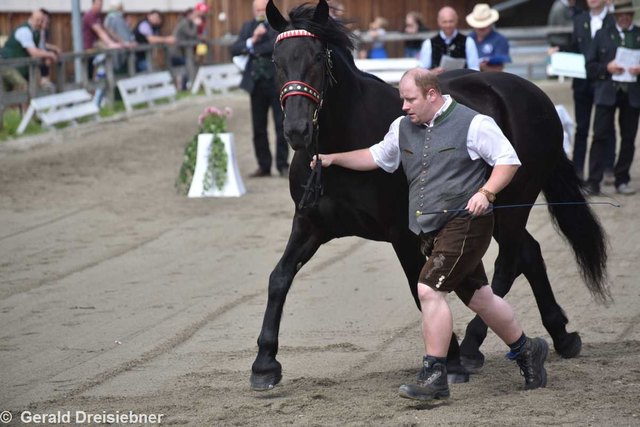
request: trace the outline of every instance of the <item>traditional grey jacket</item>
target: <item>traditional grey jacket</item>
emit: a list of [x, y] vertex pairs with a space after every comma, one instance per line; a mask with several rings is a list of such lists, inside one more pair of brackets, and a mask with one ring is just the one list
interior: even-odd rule
[[433, 127], [420, 126], [413, 124], [408, 117], [402, 118], [399, 128], [399, 145], [401, 162], [409, 184], [409, 227], [414, 234], [427, 233], [438, 230], [454, 217], [468, 215], [466, 212], [452, 212], [445, 214], [416, 215], [416, 211], [429, 212], [465, 208], [469, 200], [486, 181], [490, 166], [483, 159], [471, 160], [467, 147], [467, 137], [471, 120], [479, 113], [453, 101], [449, 108], [436, 118]]

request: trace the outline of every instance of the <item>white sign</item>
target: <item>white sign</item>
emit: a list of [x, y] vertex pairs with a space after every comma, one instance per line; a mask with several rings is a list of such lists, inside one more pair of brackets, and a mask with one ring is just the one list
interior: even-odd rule
[[624, 72], [619, 74], [612, 74], [612, 81], [625, 82], [637, 82], [637, 75], [632, 75], [629, 71], [629, 67], [640, 65], [640, 50], [629, 49], [622, 47], [618, 47], [616, 53], [615, 61], [620, 67], [624, 68]]
[[585, 59], [584, 55], [578, 53], [560, 52], [556, 52], [551, 55], [551, 63], [548, 69], [548, 74], [562, 76], [585, 79], [586, 77]]

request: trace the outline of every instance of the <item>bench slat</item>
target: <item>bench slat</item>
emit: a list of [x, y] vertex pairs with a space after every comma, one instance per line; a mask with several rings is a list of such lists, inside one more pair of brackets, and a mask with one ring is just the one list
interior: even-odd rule
[[191, 90], [192, 94], [196, 94], [200, 89], [204, 85], [205, 93], [210, 96], [212, 90], [219, 90], [226, 92], [228, 89], [238, 87], [240, 84], [242, 77], [240, 70], [233, 64], [218, 64], [220, 65], [203, 66], [199, 68]]
[[70, 108], [61, 109], [38, 114], [43, 123], [48, 126], [58, 123], [75, 120], [76, 119], [92, 115], [96, 115], [99, 113], [99, 109], [95, 103], [91, 100], [81, 104], [77, 104]]
[[175, 97], [177, 93], [174, 86], [161, 86], [163, 87], [151, 88], [147, 88], [138, 92], [134, 92], [128, 95], [127, 98], [128, 103], [132, 106], [153, 101], [164, 98]]
[[132, 111], [134, 106], [145, 103], [152, 105], [155, 100], [169, 98], [174, 101], [177, 94], [171, 75], [168, 71], [163, 71], [119, 80], [117, 84], [119, 90], [126, 108], [128, 112]]
[[86, 101], [92, 99], [92, 97], [85, 89], [80, 89], [66, 92], [34, 98], [31, 101], [37, 110], [42, 110], [74, 103]]
[[16, 132], [18, 135], [23, 133], [34, 114], [41, 119], [44, 125], [49, 127], [55, 124], [67, 121], [72, 121], [81, 117], [92, 116], [96, 117], [99, 112], [99, 108], [94, 102], [92, 96], [85, 89], [80, 89], [67, 92], [35, 98], [31, 100], [30, 105]]

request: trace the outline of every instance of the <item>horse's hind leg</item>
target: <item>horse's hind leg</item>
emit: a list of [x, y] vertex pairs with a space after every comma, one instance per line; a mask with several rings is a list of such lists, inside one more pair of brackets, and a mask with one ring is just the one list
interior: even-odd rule
[[[510, 289], [515, 279], [522, 272], [529, 282], [541, 314], [543, 325], [553, 339], [555, 349], [563, 358], [570, 358], [578, 355], [581, 348], [581, 340], [577, 332], [568, 333], [566, 329], [567, 319], [564, 312], [555, 299], [547, 274], [539, 243], [527, 232], [525, 232], [517, 261], [514, 265], [513, 276], [510, 280], [506, 280], [510, 275], [499, 274], [498, 271], [505, 271], [499, 266], [503, 263], [510, 262], [499, 256], [496, 262], [496, 271], [492, 284], [492, 288], [495, 294], [504, 297]], [[479, 349], [487, 334], [487, 326], [477, 315], [468, 325], [461, 347], [461, 358], [465, 367], [473, 372], [482, 367], [484, 357]]]
[[[522, 272], [519, 266], [519, 261], [522, 256], [522, 245], [526, 232], [525, 228], [529, 210], [517, 210], [519, 211], [507, 213], [494, 211], [495, 219], [494, 236], [499, 248], [499, 253], [494, 265], [494, 272], [491, 284], [494, 294], [503, 297], [508, 293], [516, 277]], [[487, 334], [487, 325], [476, 315], [467, 326], [464, 338], [460, 345], [460, 358], [463, 366], [473, 373], [481, 368], [484, 363], [484, 356], [479, 349]]]
[[556, 352], [564, 358], [571, 358], [577, 356], [581, 349], [581, 338], [577, 332], [567, 333], [566, 326], [568, 320], [564, 312], [555, 299], [546, 270], [539, 243], [527, 232], [523, 245], [520, 266], [523, 273], [530, 284], [540, 312], [543, 324], [553, 341]]
[[315, 253], [321, 244], [327, 241], [321, 237], [319, 232], [308, 219], [296, 213], [294, 219], [291, 234], [284, 253], [269, 278], [268, 300], [261, 331], [258, 340], [258, 354], [252, 366], [251, 383], [252, 389], [260, 391], [272, 389], [282, 378], [281, 365], [276, 359], [278, 348], [278, 339], [281, 317], [286, 297], [294, 277], [297, 272]]

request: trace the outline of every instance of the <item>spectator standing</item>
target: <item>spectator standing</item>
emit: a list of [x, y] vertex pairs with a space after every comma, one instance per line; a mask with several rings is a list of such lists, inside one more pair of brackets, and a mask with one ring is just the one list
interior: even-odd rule
[[[22, 58], [26, 58], [30, 57], [43, 59], [47, 65], [51, 65], [52, 62], [57, 60], [57, 56], [55, 52], [45, 50], [39, 47], [40, 43], [41, 30], [43, 29], [44, 15], [41, 10], [34, 10], [27, 21], [19, 25], [10, 35], [5, 44], [0, 52], [0, 57], [5, 59]], [[26, 89], [29, 76], [29, 68], [26, 66], [15, 69], [6, 69], [3, 72], [3, 80], [8, 90], [19, 90]]]
[[118, 48], [123, 46], [118, 41], [113, 39], [109, 33], [104, 27], [102, 23], [102, 14], [103, 0], [93, 0], [91, 8], [83, 15], [82, 22], [83, 48], [87, 50], [98, 48], [102, 49], [107, 48]]
[[[110, 0], [110, 10], [105, 18], [104, 25], [105, 28], [113, 39], [121, 42], [126, 47], [131, 47], [136, 46], [135, 37], [125, 18], [123, 10], [122, 0]], [[115, 58], [115, 69], [116, 73], [122, 73], [126, 71], [126, 54], [118, 54]]]
[[[146, 16], [146, 17], [139, 21], [134, 30], [135, 41], [140, 45], [151, 44], [162, 44], [160, 43], [172, 44], [176, 42], [174, 36], [164, 36], [160, 35], [163, 22], [161, 13], [157, 10], [151, 10]], [[147, 62], [147, 55], [145, 51], [137, 53], [136, 67], [138, 71], [146, 71], [150, 68]]]
[[281, 176], [288, 176], [288, 145], [284, 137], [283, 122], [283, 115], [279, 100], [278, 88], [275, 83], [275, 67], [271, 59], [278, 32], [271, 27], [266, 19], [266, 10], [267, 0], [253, 0], [253, 7], [254, 18], [244, 23], [237, 39], [230, 48], [231, 56], [242, 55], [248, 55], [249, 59], [244, 70], [240, 86], [250, 94], [254, 149], [258, 165], [258, 169], [248, 176], [253, 177], [266, 177], [271, 175], [272, 157], [270, 149], [267, 127], [268, 121], [268, 110], [272, 110], [276, 133], [276, 166]]
[[[177, 44], [188, 42], [196, 42], [200, 40], [198, 33], [198, 29], [202, 21], [200, 14], [196, 9], [190, 9], [185, 14], [178, 22], [173, 32], [173, 36]], [[193, 51], [195, 46], [174, 46], [170, 49], [171, 61], [171, 65], [175, 67], [185, 65], [188, 57], [186, 51], [188, 49]], [[177, 87], [186, 90], [187, 80], [186, 75], [178, 76], [180, 81], [177, 83]]]
[[[594, 80], [588, 77], [584, 79], [574, 78], [572, 84], [574, 107], [574, 114], [576, 122], [576, 127], [572, 160], [578, 177], [583, 180], [585, 175], [584, 170], [588, 138], [591, 124], [591, 118], [594, 102]], [[587, 0], [588, 11], [584, 11], [575, 16], [570, 51], [583, 54], [586, 58], [596, 33], [600, 29], [615, 26], [613, 15], [609, 13], [605, 0]], [[611, 174], [615, 157], [615, 136], [605, 145], [603, 152], [607, 173]], [[607, 176], [607, 184], [612, 179]]]
[[[415, 34], [428, 31], [428, 28], [424, 25], [421, 14], [415, 11], [409, 11], [405, 17], [405, 26], [403, 32], [407, 35], [415, 35]], [[406, 40], [404, 43], [404, 56], [410, 58], [418, 58], [423, 41], [419, 39], [414, 40]]]
[[371, 59], [388, 59], [388, 54], [384, 46], [384, 42], [386, 35], [386, 29], [388, 26], [388, 21], [383, 17], [378, 16], [370, 23], [369, 27], [368, 34], [372, 41], [371, 47], [366, 56]]
[[339, 1], [338, 1], [333, 0], [328, 2], [329, 4], [329, 13], [330, 17], [334, 19], [335, 21], [342, 22], [344, 18], [344, 5]]
[[573, 17], [580, 11], [576, 5], [576, 0], [555, 0], [549, 12], [547, 26], [569, 26], [573, 24]]
[[458, 14], [453, 8], [446, 6], [439, 10], [437, 18], [437, 22], [440, 29], [439, 33], [435, 36], [423, 42], [419, 56], [419, 60], [423, 68], [431, 69], [438, 74], [445, 71], [440, 65], [443, 56], [449, 56], [453, 58], [465, 58], [466, 62], [465, 67], [470, 69], [479, 70], [478, 52], [475, 44], [473, 40], [459, 32], [457, 28], [458, 22]]
[[[83, 46], [84, 50], [98, 49], [115, 48], [123, 47], [123, 45], [111, 37], [109, 33], [104, 27], [102, 23], [102, 14], [103, 0], [92, 0], [92, 7], [82, 16], [82, 28]], [[90, 80], [93, 76], [94, 62], [95, 56], [88, 58], [87, 64], [87, 75]]]
[[200, 18], [200, 23], [198, 24], [197, 31], [198, 36], [205, 37], [207, 32], [206, 29], [206, 22], [207, 16], [209, 12], [209, 8], [207, 4], [203, 2], [200, 2], [195, 5], [194, 9]]
[[[58, 57], [61, 53], [61, 49], [56, 45], [49, 43], [49, 32], [51, 20], [51, 13], [47, 10], [41, 7], [40, 11], [43, 15], [43, 20], [40, 31], [39, 49], [54, 52]], [[53, 90], [54, 86], [49, 78], [50, 74], [50, 65], [46, 63], [40, 66], [41, 76], [40, 85], [46, 89]]]
[[499, 20], [499, 12], [483, 2], [474, 6], [472, 13], [466, 16], [466, 23], [475, 30], [469, 36], [476, 44], [478, 52], [480, 71], [502, 71], [506, 63], [511, 62], [509, 51], [509, 43], [506, 37], [494, 30], [494, 24]]
[[[618, 48], [640, 49], [640, 28], [633, 25], [634, 14], [637, 9], [631, 0], [613, 0], [615, 25], [602, 28], [597, 32], [588, 52], [586, 65], [588, 76], [594, 80], [594, 94], [595, 106], [593, 139], [589, 155], [589, 175], [586, 189], [592, 194], [598, 194], [606, 165], [606, 151], [612, 138], [615, 142], [615, 116], [617, 111], [621, 138], [619, 155], [614, 168], [616, 193], [624, 195], [633, 195], [637, 191], [629, 185], [630, 171], [635, 151], [635, 139], [637, 134], [640, 112], [640, 83], [637, 78], [640, 73], [640, 63], [636, 63], [625, 70], [615, 59]], [[631, 81], [620, 81], [618, 77], [626, 71], [632, 76]]]

